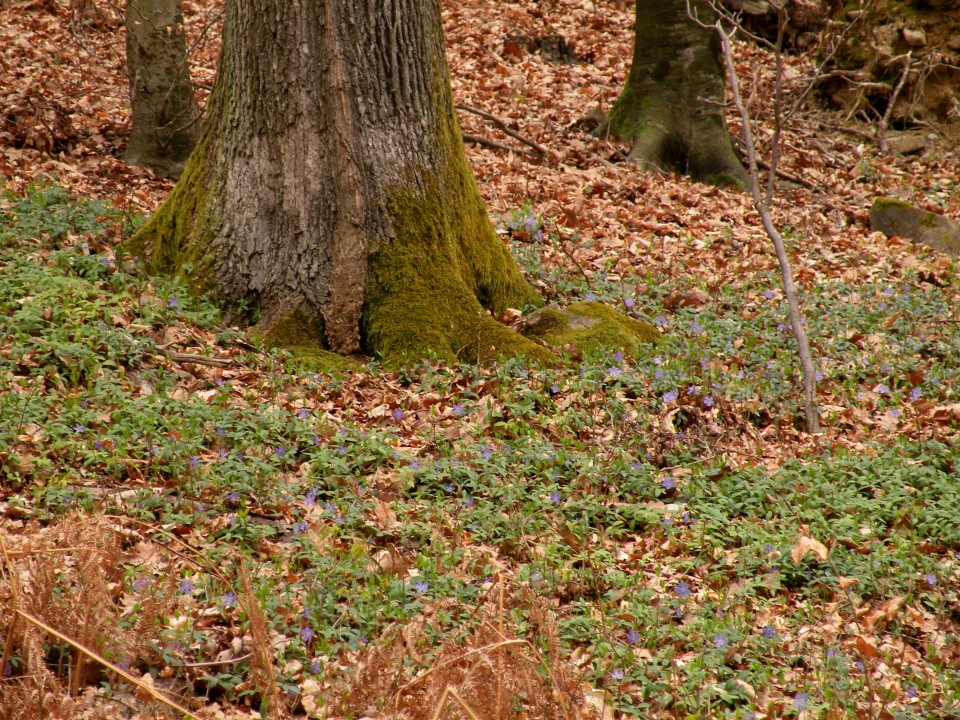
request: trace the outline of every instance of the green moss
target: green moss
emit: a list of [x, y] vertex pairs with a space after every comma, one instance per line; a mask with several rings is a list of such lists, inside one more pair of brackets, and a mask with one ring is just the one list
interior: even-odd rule
[[316, 348], [321, 348], [321, 340], [324, 336], [324, 329], [320, 321], [307, 314], [299, 307], [295, 307], [282, 312], [275, 312], [269, 317], [265, 317], [249, 330], [249, 334], [253, 339], [258, 340], [271, 347], [301, 348], [305, 347]]
[[741, 179], [737, 177], [733, 174], [728, 172], [721, 172], [707, 179], [707, 183], [721, 188], [734, 188], [740, 190], [746, 189]]
[[291, 347], [287, 349], [290, 355], [289, 364], [304, 371], [329, 375], [341, 374], [360, 370], [363, 366], [361, 362], [350, 357], [342, 356], [328, 350], [311, 347]]
[[214, 290], [214, 231], [218, 221], [213, 215], [213, 204], [208, 201], [216, 196], [208, 175], [207, 153], [210, 146], [210, 133], [206, 133], [193, 151], [178, 182], [161, 206], [134, 235], [120, 246], [119, 251], [128, 253], [143, 260], [150, 273], [168, 272], [184, 278], [196, 292], [206, 292]]
[[657, 342], [661, 335], [652, 325], [632, 319], [615, 310], [599, 303], [582, 302], [573, 304], [564, 310], [553, 307], [544, 308], [530, 316], [524, 334], [551, 347], [568, 350], [577, 354], [606, 349], [619, 349], [630, 355], [638, 354], [643, 345]]
[[[457, 198], [444, 198], [437, 192], [428, 192], [425, 197], [398, 192], [391, 199], [389, 209], [393, 222], [394, 240], [372, 256], [364, 327], [368, 345], [388, 360], [402, 361], [426, 356], [487, 362], [501, 355], [521, 355], [543, 360], [551, 358], [549, 352], [492, 319], [480, 301], [495, 312], [540, 300], [522, 277], [511, 256], [496, 237], [484, 237], [484, 228], [475, 221], [463, 225], [462, 211], [451, 213], [450, 209], [462, 206]], [[490, 225], [484, 212], [481, 219]]]
[[910, 203], [897, 198], [887, 197], [877, 197], [872, 206], [875, 209], [897, 208], [898, 209], [914, 209]]

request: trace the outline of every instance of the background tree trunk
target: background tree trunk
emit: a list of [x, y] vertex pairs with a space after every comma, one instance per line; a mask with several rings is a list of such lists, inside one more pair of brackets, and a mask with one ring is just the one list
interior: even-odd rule
[[166, 176], [178, 176], [197, 141], [199, 112], [186, 63], [187, 57], [180, 0], [128, 0], [126, 14], [127, 64], [132, 115], [131, 133], [125, 157], [127, 163], [151, 168]]
[[255, 332], [284, 346], [322, 346], [344, 354], [364, 348], [390, 356], [436, 354], [446, 357], [490, 358], [503, 351], [545, 356], [547, 351], [503, 327], [484, 312], [540, 303], [491, 225], [467, 163], [453, 106], [443, 44], [439, 3], [435, 0], [227, 0], [221, 63], [204, 122], [200, 142], [176, 188], [131, 243], [133, 251], [148, 256], [154, 268], [171, 267], [190, 277], [197, 289], [212, 290], [229, 302], [250, 304], [262, 313]]
[[[747, 174], [733, 150], [724, 117], [724, 75], [719, 53], [719, 43], [714, 32], [700, 27], [689, 18], [687, 0], [637, 0], [634, 54], [628, 79], [601, 132], [607, 132], [635, 142], [629, 157], [645, 168], [662, 172], [677, 171], [703, 181], [748, 184]], [[704, 0], [690, 0], [690, 6], [701, 20], [707, 23], [714, 22], [714, 15]]]

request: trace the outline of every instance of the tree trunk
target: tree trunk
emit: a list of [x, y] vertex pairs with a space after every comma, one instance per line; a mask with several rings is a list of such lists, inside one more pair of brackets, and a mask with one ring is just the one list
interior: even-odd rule
[[[711, 30], [700, 27], [689, 17], [687, 0], [637, 0], [634, 54], [628, 79], [604, 126], [598, 132], [607, 132], [635, 142], [629, 157], [645, 168], [661, 172], [678, 171], [699, 180], [724, 184], [748, 184], [747, 174], [733, 150], [724, 117], [724, 76], [716, 34]], [[712, 23], [715, 17], [705, 0], [691, 0], [689, 6], [704, 23]]]
[[492, 228], [466, 159], [452, 101], [437, 0], [227, 0], [221, 62], [198, 145], [172, 194], [131, 242], [133, 251], [147, 256], [153, 268], [172, 268], [189, 277], [198, 290], [211, 290], [229, 303], [243, 303], [261, 311], [255, 333], [284, 346], [324, 347], [345, 354], [364, 349], [390, 356], [493, 357], [502, 352], [546, 356], [546, 351], [494, 321], [487, 312], [541, 303]]
[[127, 164], [149, 167], [166, 176], [178, 176], [197, 141], [199, 112], [186, 64], [187, 54], [183, 31], [180, 0], [128, 0], [126, 14], [127, 63], [132, 116], [131, 134], [125, 156]]

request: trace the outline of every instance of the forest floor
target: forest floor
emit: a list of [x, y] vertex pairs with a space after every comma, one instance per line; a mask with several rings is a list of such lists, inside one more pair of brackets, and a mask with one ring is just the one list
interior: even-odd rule
[[[468, 142], [468, 155], [492, 217], [532, 282], [553, 302], [597, 299], [661, 327], [663, 340], [640, 357], [586, 355], [543, 367], [505, 361], [491, 368], [423, 364], [393, 373], [371, 362], [358, 371], [322, 375], [247, 343], [241, 328], [223, 327], [214, 308], [171, 279], [147, 277], [112, 249], [160, 203], [173, 184], [122, 162], [129, 120], [121, 11], [107, 4], [29, 0], [0, 6], [0, 306], [0, 718], [241, 717], [270, 716], [439, 718], [960, 717], [960, 396], [960, 322], [955, 260], [870, 230], [867, 210], [876, 197], [897, 197], [946, 216], [960, 216], [959, 155], [940, 135], [919, 155], [882, 155], [873, 141], [874, 127], [817, 107], [815, 93], [784, 125], [780, 168], [803, 182], [781, 184], [771, 210], [789, 248], [818, 368], [822, 434], [804, 433], [798, 365], [775, 257], [747, 195], [640, 170], [624, 161], [627, 146], [584, 133], [581, 121], [595, 108], [609, 109], [627, 72], [632, 46], [632, 4], [596, 0], [444, 3], [455, 102], [490, 113], [548, 153], [537, 157], [476, 112], [461, 112], [463, 132], [517, 148], [515, 152]], [[735, 54], [762, 154], [772, 135], [773, 58], [743, 43]], [[215, 76], [220, 2], [184, 2], [195, 82], [203, 102]], [[794, 98], [814, 70], [808, 58], [786, 58], [786, 92]], [[544, 57], [542, 37], [561, 34], [579, 58], [567, 64]]]

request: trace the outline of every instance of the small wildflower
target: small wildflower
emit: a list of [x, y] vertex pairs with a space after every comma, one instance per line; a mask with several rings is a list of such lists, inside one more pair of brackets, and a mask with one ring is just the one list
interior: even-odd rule
[[346, 455], [348, 451], [346, 446], [344, 445], [339, 445], [337, 449], [337, 454], [341, 456], [342, 456]]
[[317, 492], [316, 488], [311, 488], [304, 496], [304, 504], [309, 507], [316, 504]]
[[707, 396], [703, 398], [703, 405], [709, 408], [712, 407], [716, 404], [714, 400], [711, 396]]
[[628, 644], [632, 645], [637, 643], [641, 638], [640, 633], [636, 629], [632, 628], [626, 632], [625, 638]]
[[824, 374], [821, 370], [817, 370], [816, 372], [815, 370], [815, 379], [818, 383], [824, 379]]
[[884, 395], [889, 394], [890, 390], [888, 386], [883, 383], [879, 383], [874, 389], [875, 392], [880, 395]]
[[85, 432], [86, 430], [85, 426], [81, 424], [76, 424], [73, 428], [73, 432], [76, 434], [81, 434]]
[[191, 594], [195, 588], [195, 584], [191, 580], [187, 579], [179, 583], [178, 591], [180, 594], [187, 595]]
[[96, 440], [93, 445], [94, 449], [99, 450], [103, 448], [103, 442], [100, 440]]
[[914, 402], [918, 401], [922, 396], [922, 391], [918, 388], [914, 387], [911, 391], [910, 396], [911, 401]]
[[551, 492], [549, 498], [551, 502], [555, 505], [559, 505], [561, 503], [562, 499], [560, 492], [555, 490], [555, 491]]
[[281, 458], [285, 456], [287, 451], [285, 447], [281, 446], [277, 446], [274, 450], [274, 455]]
[[624, 671], [619, 668], [613, 670], [610, 674], [611, 679], [615, 681], [619, 681], [623, 679], [625, 675]]
[[307, 521], [299, 521], [293, 525], [293, 535], [299, 535], [305, 532], [309, 527]]
[[623, 362], [625, 357], [623, 351], [616, 351], [613, 356], [614, 362], [619, 364]]
[[167, 309], [175, 309], [179, 308], [180, 303], [178, 297], [169, 297], [167, 304]]
[[626, 297], [625, 299], [624, 297], [624, 304], [627, 309], [631, 309], [635, 306], [635, 302], [634, 298], [630, 297]]
[[143, 592], [149, 587], [150, 583], [150, 579], [144, 576], [139, 576], [134, 580], [133, 585], [133, 590], [138, 594]]
[[232, 491], [225, 496], [225, 500], [230, 504], [236, 504], [240, 501], [240, 497], [239, 493], [235, 491]]
[[463, 416], [466, 412], [464, 405], [461, 403], [456, 403], [452, 409], [452, 414], [456, 416]]
[[303, 607], [301, 614], [304, 619], [309, 619], [313, 617], [314, 613], [314, 609], [311, 607]]
[[391, 413], [394, 420], [398, 421], [402, 420], [404, 416], [404, 412], [402, 408], [396, 406]]
[[690, 597], [691, 593], [691, 588], [690, 584], [684, 581], [680, 581], [675, 587], [675, 591], [677, 596], [684, 599]]
[[318, 436], [313, 436], [312, 440], [311, 441], [312, 445], [317, 446], [319, 446], [322, 442], [321, 438]]
[[196, 470], [201, 466], [201, 462], [197, 456], [191, 456], [188, 460], [188, 464], [192, 469]]
[[808, 704], [808, 693], [797, 693], [794, 697], [793, 701], [794, 703], [794, 707], [799, 711], [805, 710]]
[[859, 661], [855, 661], [854, 666], [859, 672], [864, 672], [865, 670], [865, 666], [863, 662], [858, 660]]
[[725, 649], [728, 647], [729, 643], [727, 636], [721, 633], [716, 635], [713, 639], [713, 644], [715, 648], [720, 649]]
[[926, 573], [923, 577], [924, 582], [929, 586], [933, 587], [937, 585], [937, 580], [936, 576], [932, 573]]
[[224, 607], [232, 607], [236, 606], [237, 602], [237, 598], [236, 594], [232, 592], [228, 592], [221, 597], [221, 602]]
[[302, 420], [306, 420], [309, 416], [309, 411], [305, 408], [300, 408], [296, 414], [298, 418]]
[[662, 316], [658, 316], [653, 320], [654, 325], [661, 328], [667, 326], [667, 319]]
[[674, 489], [676, 486], [676, 480], [672, 477], [668, 476], [662, 480], [662, 485], [664, 489], [668, 491]]
[[690, 324], [689, 327], [691, 334], [696, 335], [700, 335], [704, 333], [704, 327], [696, 320]]
[[671, 390], [665, 393], [664, 393], [661, 399], [664, 404], [674, 403], [678, 398], [678, 392], [675, 390]]
[[918, 691], [916, 687], [912, 685], [908, 685], [906, 689], [906, 693], [907, 697], [913, 699], [918, 697]]
[[426, 581], [420, 580], [413, 585], [413, 588], [417, 594], [426, 594], [429, 590], [429, 585]]
[[588, 302], [595, 302], [597, 299], [596, 295], [592, 292], [589, 292], [584, 296], [584, 300]]
[[560, 386], [556, 383], [552, 383], [550, 386], [550, 390], [551, 394], [556, 394], [560, 392]]
[[419, 460], [416, 459], [412, 459], [409, 464], [409, 468], [415, 470], [419, 470], [421, 466]]
[[493, 449], [488, 443], [484, 448], [481, 453], [482, 458], [487, 461], [491, 459], [493, 454]]
[[530, 579], [531, 584], [535, 586], [541, 584], [543, 576], [540, 572], [535, 572], [531, 574]]
[[763, 291], [762, 295], [765, 299], [770, 300], [772, 300], [775, 296], [774, 292], [773, 291], [768, 289], [768, 290]]
[[322, 668], [321, 664], [319, 660], [314, 659], [310, 664], [308, 668], [310, 673], [315, 674], [319, 674]]
[[215, 432], [217, 436], [221, 438], [225, 438], [226, 436], [226, 428], [221, 426], [219, 426], [215, 428]]
[[838, 649], [834, 647], [829, 647], [826, 652], [826, 657], [830, 659], [836, 659], [841, 657], [841, 653]]
[[310, 643], [314, 638], [316, 634], [310, 627], [303, 627], [300, 632], [300, 636], [304, 643]]
[[[772, 625], [768, 624], [763, 628], [762, 633], [763, 637], [769, 639], [774, 638], [776, 634], [776, 630]], [[828, 655], [829, 657], [829, 650]]]
[[611, 378], [617, 378], [621, 373], [621, 368], [616, 366], [612, 366], [607, 371], [607, 376]]

